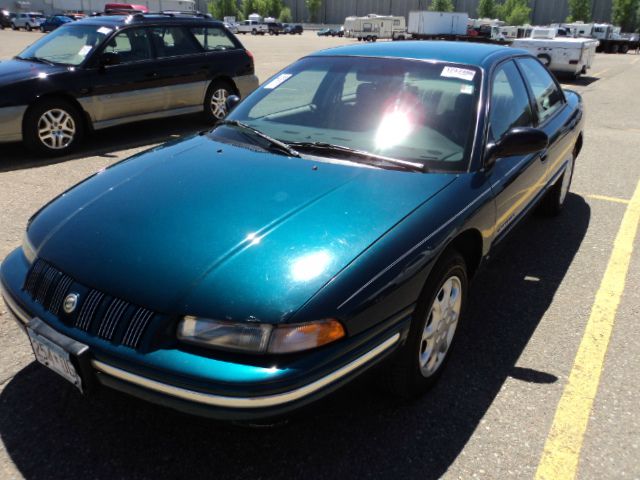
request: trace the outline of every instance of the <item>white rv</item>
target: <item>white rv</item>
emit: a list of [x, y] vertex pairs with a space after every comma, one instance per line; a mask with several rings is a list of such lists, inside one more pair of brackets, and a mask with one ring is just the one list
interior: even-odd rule
[[406, 22], [404, 17], [400, 16], [384, 16], [372, 14], [362, 17], [352, 16], [345, 18], [344, 27], [344, 37], [356, 38], [360, 41], [375, 41], [379, 39], [404, 40], [406, 36]]
[[564, 36], [558, 37], [554, 28], [546, 28], [542, 29], [534, 28], [530, 38], [514, 39], [510, 46], [527, 50], [535, 56], [552, 71], [569, 74], [576, 78], [581, 74], [585, 74], [592, 64], [598, 44], [598, 40], [587, 38], [572, 38]]

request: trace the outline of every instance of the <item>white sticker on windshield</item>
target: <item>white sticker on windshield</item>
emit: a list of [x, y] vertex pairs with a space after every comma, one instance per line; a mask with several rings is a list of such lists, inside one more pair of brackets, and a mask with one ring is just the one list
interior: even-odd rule
[[441, 72], [441, 76], [445, 77], [458, 78], [469, 81], [472, 81], [475, 75], [475, 71], [470, 69], [459, 68], [457, 67], [445, 66]]
[[462, 84], [461, 87], [460, 92], [463, 94], [473, 94], [473, 85], [466, 84]]
[[82, 47], [78, 53], [79, 56], [85, 56], [91, 51], [92, 47], [93, 46], [86, 45]]
[[106, 27], [102, 27], [98, 29], [97, 32], [101, 34], [108, 35], [110, 32], [111, 34], [112, 29]]
[[291, 74], [281, 74], [270, 82], [264, 86], [264, 89], [275, 89], [287, 80], [293, 75]]

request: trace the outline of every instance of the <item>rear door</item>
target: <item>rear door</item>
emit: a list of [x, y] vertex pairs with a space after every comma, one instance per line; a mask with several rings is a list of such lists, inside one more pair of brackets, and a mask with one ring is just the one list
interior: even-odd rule
[[[166, 106], [165, 93], [157, 80], [157, 71], [152, 54], [151, 45], [145, 29], [141, 27], [123, 29], [106, 43], [102, 51], [98, 53], [91, 75], [91, 85], [88, 90], [88, 94], [79, 100], [99, 128], [129, 117], [138, 116], [163, 110]], [[97, 64], [104, 53], [117, 57], [118, 64], [101, 67]], [[99, 122], [109, 122], [100, 126]]]
[[[539, 153], [534, 154], [513, 156], [499, 159], [495, 164], [491, 173], [491, 183], [496, 201], [496, 220], [495, 241], [501, 239], [516, 221], [533, 203], [542, 186], [547, 166]], [[491, 79], [489, 126], [489, 142], [496, 142], [513, 127], [532, 127], [535, 121], [529, 95], [522, 77], [513, 60], [498, 65]]]
[[149, 29], [150, 36], [157, 60], [157, 80], [167, 89], [167, 109], [195, 109], [202, 106], [208, 78], [209, 66], [204, 55], [204, 51], [188, 27], [172, 25], [153, 27]]
[[575, 140], [570, 133], [577, 120], [575, 113], [566, 108], [566, 101], [560, 86], [546, 68], [533, 58], [519, 58], [517, 62], [535, 101], [535, 108], [536, 126], [544, 131], [549, 136], [549, 145], [546, 153], [545, 168], [545, 183], [551, 181], [562, 169], [572, 154]]

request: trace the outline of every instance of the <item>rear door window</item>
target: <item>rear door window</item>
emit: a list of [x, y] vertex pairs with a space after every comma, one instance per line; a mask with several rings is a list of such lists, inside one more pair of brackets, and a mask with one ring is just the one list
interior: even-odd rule
[[151, 38], [158, 58], [174, 57], [200, 53], [202, 49], [199, 43], [189, 29], [178, 27], [155, 27], [150, 29]]

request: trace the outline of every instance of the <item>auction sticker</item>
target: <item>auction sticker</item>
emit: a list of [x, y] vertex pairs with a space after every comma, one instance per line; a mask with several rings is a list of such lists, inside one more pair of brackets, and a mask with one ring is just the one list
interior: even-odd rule
[[289, 79], [292, 75], [293, 74], [281, 74], [263, 87], [265, 89], [274, 89], [276, 88]]
[[475, 71], [470, 69], [459, 68], [457, 67], [445, 66], [441, 72], [441, 76], [444, 77], [459, 78], [468, 81], [472, 81], [475, 75]]
[[85, 56], [92, 50], [92, 46], [86, 45], [82, 47], [78, 53], [79, 56]]
[[106, 27], [102, 27], [98, 29], [97, 32], [101, 34], [108, 35], [110, 32], [111, 34], [112, 29]]

